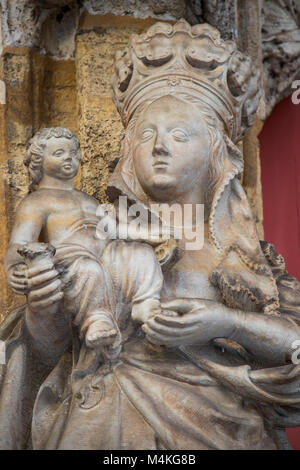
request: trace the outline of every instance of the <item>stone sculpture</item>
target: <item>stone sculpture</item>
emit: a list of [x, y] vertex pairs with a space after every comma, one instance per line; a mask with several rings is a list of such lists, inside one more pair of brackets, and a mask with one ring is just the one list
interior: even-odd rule
[[[16, 293], [29, 293], [30, 311], [35, 312], [42, 308], [49, 310], [49, 315], [58, 314], [60, 323], [74, 321], [75, 325], [80, 325], [80, 337], [84, 338], [89, 348], [106, 345], [114, 345], [118, 335], [118, 328], [114, 321], [106, 290], [108, 281], [100, 260], [105, 242], [105, 233], [102, 238], [96, 235], [98, 203], [95, 199], [82, 192], [75, 189], [73, 179], [77, 174], [81, 157], [78, 140], [70, 130], [63, 128], [45, 128], [36, 134], [30, 142], [25, 162], [28, 167], [32, 182], [32, 188], [38, 187], [24, 199], [18, 210], [6, 259], [7, 280]], [[139, 313], [148, 309], [148, 316], [152, 316], [148, 305], [158, 307], [159, 301], [151, 298], [143, 301], [139, 309], [134, 308], [134, 319], [139, 321]], [[159, 267], [156, 260], [158, 281], [161, 288]], [[41, 234], [48, 244], [37, 242]], [[38, 285], [43, 285], [42, 289], [34, 289]], [[52, 281], [51, 285], [47, 287], [47, 281]], [[31, 324], [28, 316], [27, 324]]]
[[[0, 338], [6, 342], [7, 364], [2, 367], [0, 378], [0, 448], [73, 449], [275, 449], [289, 448], [284, 427], [300, 425], [300, 366], [292, 362], [293, 346], [300, 338], [300, 284], [286, 272], [284, 261], [271, 244], [259, 241], [247, 199], [240, 183], [244, 160], [237, 144], [252, 124], [260, 98], [259, 77], [249, 58], [237, 51], [233, 42], [222, 40], [217, 30], [206, 24], [192, 26], [181, 20], [175, 24], [157, 23], [141, 36], [133, 36], [128, 47], [117, 54], [112, 82], [115, 102], [126, 129], [119, 160], [107, 191], [117, 209], [121, 196], [127, 196], [129, 213], [135, 203], [148, 214], [143, 220], [144, 230], [126, 240], [101, 240], [87, 234], [79, 252], [69, 254], [71, 239], [59, 260], [60, 242], [57, 246], [53, 261], [48, 262], [47, 287], [41, 274], [35, 276], [38, 262], [24, 269], [24, 257], [30, 262], [42, 245], [19, 247], [18, 260], [12, 260], [11, 247], [7, 256], [8, 279], [12, 286], [27, 293], [27, 305], [11, 312], [0, 327]], [[179, 212], [187, 205], [204, 205], [204, 241], [202, 249], [187, 250], [186, 238], [166, 240], [163, 233], [147, 238], [151, 216], [158, 219], [157, 204], [175, 205]], [[115, 344], [111, 345], [86, 340], [83, 317], [73, 322], [74, 314], [47, 302], [51, 295], [60, 302], [69, 289], [72, 308], [78, 304], [81, 294], [76, 288], [82, 272], [92, 284], [90, 295], [110, 315]], [[96, 208], [95, 200], [78, 192], [78, 208], [82, 197], [90, 208], [84, 215], [92, 227]], [[81, 220], [64, 193], [61, 204], [63, 219], [75, 215], [74, 224]], [[74, 262], [80, 275], [64, 284], [64, 277]], [[92, 269], [83, 270], [92, 260], [102, 274], [90, 281]], [[55, 182], [53, 199], [58, 199], [59, 191]], [[10, 268], [23, 262], [13, 276]], [[37, 298], [45, 301], [46, 309], [38, 305]], [[23, 244], [39, 241], [35, 239], [24, 239]], [[34, 192], [27, 197], [34, 198], [39, 194]], [[50, 202], [48, 195], [41, 206]], [[70, 163], [64, 171], [72, 172]], [[127, 223], [119, 219], [119, 227]]]

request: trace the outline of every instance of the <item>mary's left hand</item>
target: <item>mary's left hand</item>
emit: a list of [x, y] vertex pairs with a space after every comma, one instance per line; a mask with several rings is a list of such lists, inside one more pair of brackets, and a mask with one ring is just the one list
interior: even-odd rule
[[[155, 344], [173, 347], [184, 345], [196, 344], [201, 346], [216, 338], [228, 338], [234, 330], [235, 319], [235, 310], [229, 309], [224, 305], [214, 301], [197, 299], [177, 299], [161, 305], [165, 312], [157, 315], [148, 320], [142, 327], [149, 341]], [[172, 316], [168, 315], [167, 311], [174, 312]]]

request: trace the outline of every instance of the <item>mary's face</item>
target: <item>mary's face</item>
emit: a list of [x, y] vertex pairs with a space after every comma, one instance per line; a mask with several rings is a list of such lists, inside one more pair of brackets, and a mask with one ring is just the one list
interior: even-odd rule
[[206, 125], [199, 110], [195, 106], [169, 96], [160, 99], [150, 105], [140, 118], [137, 124], [134, 144], [133, 157], [136, 175], [144, 191], [156, 200], [175, 200], [179, 197], [188, 198], [188, 194], [207, 182], [207, 178], [209, 154], [209, 140]]

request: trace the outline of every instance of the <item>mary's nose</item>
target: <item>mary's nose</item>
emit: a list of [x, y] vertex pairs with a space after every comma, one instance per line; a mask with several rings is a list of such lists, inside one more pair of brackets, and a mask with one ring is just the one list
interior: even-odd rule
[[152, 153], [154, 157], [155, 156], [160, 156], [158, 155], [169, 156], [170, 154], [168, 144], [166, 141], [166, 140], [163, 135], [159, 134], [157, 134], [154, 144]]

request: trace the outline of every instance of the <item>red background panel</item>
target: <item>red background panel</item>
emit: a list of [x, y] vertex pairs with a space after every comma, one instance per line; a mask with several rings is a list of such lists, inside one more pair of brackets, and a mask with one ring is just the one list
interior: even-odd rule
[[[272, 242], [275, 246], [276, 250], [284, 256], [289, 273], [296, 277], [300, 280], [300, 155], [300, 105], [293, 104], [290, 96], [277, 105], [266, 122], [260, 135], [263, 197], [265, 240]], [[288, 437], [294, 449], [300, 450], [300, 428], [288, 429]]]

